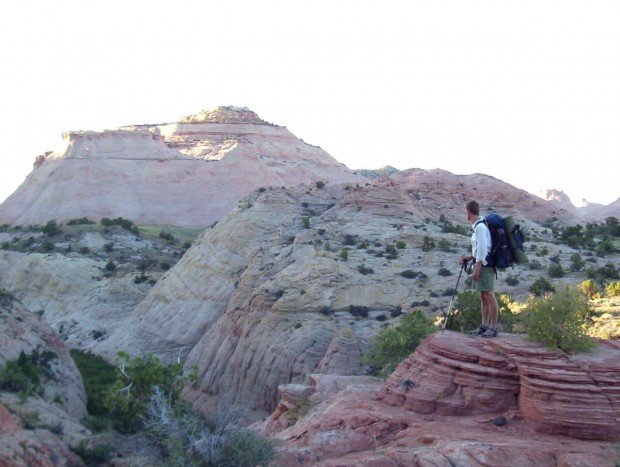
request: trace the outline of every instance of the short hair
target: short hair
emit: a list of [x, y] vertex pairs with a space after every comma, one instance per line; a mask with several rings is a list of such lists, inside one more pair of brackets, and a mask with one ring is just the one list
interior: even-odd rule
[[479, 205], [478, 202], [471, 200], [473, 201], [469, 201], [466, 205], [466, 209], [470, 211], [471, 213], [475, 215], [479, 215], [480, 211]]

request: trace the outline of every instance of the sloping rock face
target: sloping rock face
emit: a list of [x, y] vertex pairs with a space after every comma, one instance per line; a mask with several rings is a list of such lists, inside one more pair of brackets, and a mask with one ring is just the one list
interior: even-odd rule
[[63, 407], [65, 411], [76, 419], [80, 419], [86, 415], [86, 395], [80, 374], [64, 343], [50, 328], [42, 319], [21, 309], [18, 304], [9, 303], [9, 299], [2, 297], [0, 304], [0, 367], [4, 367], [7, 361], [17, 359], [22, 351], [29, 356], [35, 349], [40, 353], [47, 351], [53, 354], [41, 375], [43, 386], [42, 398], [50, 403], [55, 401]]
[[[458, 253], [469, 251], [469, 236], [443, 233], [437, 222], [440, 212], [455, 223], [463, 217], [463, 205], [460, 196], [441, 205], [447, 194], [416, 195], [407, 183], [389, 179], [362, 186], [327, 184], [323, 189], [305, 185], [291, 189], [273, 188], [255, 192], [242, 200], [232, 213], [206, 232], [136, 307], [131, 317], [98, 350], [113, 355], [120, 348], [134, 353], [151, 352], [166, 359], [187, 358], [187, 364], [199, 366], [199, 378], [186, 395], [204, 409], [209, 401], [223, 392], [233, 393], [237, 401], [269, 413], [275, 408], [278, 385], [303, 382], [306, 375], [313, 373], [364, 374], [359, 355], [381, 327], [381, 320], [390, 320], [425, 301], [431, 312], [449, 300], [436, 297], [454, 286], [455, 277], [438, 275], [439, 267], [455, 268]], [[444, 239], [455, 247], [453, 251], [422, 251], [423, 238], [428, 235]], [[511, 290], [527, 295], [529, 285], [541, 275], [535, 271], [521, 270], [519, 286]], [[406, 244], [393, 256], [387, 255], [386, 248], [399, 240]], [[452, 180], [444, 173], [442, 177], [446, 185], [458, 185], [459, 176]], [[555, 208], [548, 208], [537, 213], [544, 220]], [[567, 262], [572, 250], [563, 246], [561, 255]], [[550, 254], [560, 254], [558, 245], [549, 245]], [[417, 273], [413, 279], [401, 275], [406, 270]], [[351, 333], [349, 337], [342, 334], [347, 327]], [[585, 276], [575, 276], [572, 280], [581, 281]]]
[[416, 169], [407, 169], [390, 178], [403, 188], [407, 190], [407, 194], [412, 197], [428, 210], [428, 215], [433, 215], [433, 209], [440, 209], [449, 218], [463, 219], [466, 203], [470, 200], [478, 200], [482, 214], [493, 211], [505, 215], [511, 214], [516, 218], [529, 219], [540, 223], [556, 217], [563, 223], [576, 223], [579, 219], [576, 215], [543, 199], [515, 187], [491, 176], [482, 174], [462, 175], [456, 175], [441, 169], [428, 170]]
[[[480, 466], [484, 465], [563, 466], [611, 466], [618, 453], [610, 441], [618, 438], [616, 413], [608, 407], [618, 407], [616, 399], [610, 398], [606, 403], [591, 396], [595, 393], [612, 394], [618, 386], [611, 373], [618, 374], [618, 348], [609, 343], [601, 343], [594, 353], [577, 356], [548, 351], [517, 336], [504, 336], [489, 342], [451, 332], [430, 335], [407, 360], [402, 363], [384, 383], [362, 376], [330, 377], [343, 379], [336, 390], [326, 391], [322, 375], [310, 375], [304, 387], [282, 386], [280, 403], [272, 415], [253, 427], [281, 442], [275, 466], [313, 465], [330, 466], [415, 466], [438, 465]], [[605, 367], [609, 372], [601, 385], [578, 383], [572, 364], [574, 359], [600, 371]], [[528, 388], [514, 394], [514, 383], [535, 373], [539, 385], [546, 388], [531, 398]], [[544, 424], [529, 410], [533, 399], [536, 405], [548, 404]], [[577, 415], [568, 412], [572, 400], [575, 404]], [[585, 403], [590, 403], [590, 412], [582, 411]], [[531, 387], [533, 383], [525, 381], [521, 387]], [[569, 433], [564, 429], [570, 424], [573, 428]], [[607, 415], [601, 417], [599, 408]]]
[[542, 197], [551, 203], [573, 214], [584, 221], [589, 221], [598, 222], [603, 221], [608, 217], [620, 217], [620, 199], [606, 205], [595, 203], [589, 203], [584, 199], [580, 205], [575, 206], [568, 196], [562, 191], [555, 189], [549, 189], [542, 193]]
[[355, 174], [320, 148], [304, 143], [285, 128], [264, 122], [254, 113], [242, 108], [224, 107], [183, 118], [181, 123], [129, 126], [119, 130], [96, 132], [70, 132], [63, 134], [65, 148], [38, 157], [33, 171], [19, 188], [0, 207], [0, 224], [22, 225], [43, 224], [49, 220], [65, 221], [85, 216], [92, 219], [124, 217], [140, 224], [172, 225], [194, 227], [205, 227], [220, 219], [234, 208], [238, 200], [260, 186], [286, 186], [312, 182], [316, 180], [360, 182], [366, 178]]
[[[22, 351], [29, 356], [36, 350], [40, 354], [46, 351], [49, 358], [46, 362], [39, 361], [42, 390], [35, 395], [27, 397], [24, 402], [17, 394], [0, 389], [0, 465], [17, 466], [83, 465], [81, 459], [69, 449], [69, 445], [74, 445], [89, 432], [78, 423], [86, 414], [86, 397], [81, 377], [63, 341], [38, 317], [24, 310], [6, 294], [0, 297], [0, 369], [4, 369], [6, 362], [17, 359]], [[61, 434], [55, 435], [49, 430], [53, 425]]]

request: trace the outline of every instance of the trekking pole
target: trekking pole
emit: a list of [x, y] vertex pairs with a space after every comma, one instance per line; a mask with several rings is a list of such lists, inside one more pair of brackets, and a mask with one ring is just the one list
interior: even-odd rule
[[463, 271], [466, 267], [468, 262], [467, 261], [462, 263], [455, 287], [449, 304], [448, 311], [445, 315], [445, 319], [442, 325], [442, 334], [445, 329], [451, 317], [451, 313], [453, 304], [457, 291], [461, 276]]

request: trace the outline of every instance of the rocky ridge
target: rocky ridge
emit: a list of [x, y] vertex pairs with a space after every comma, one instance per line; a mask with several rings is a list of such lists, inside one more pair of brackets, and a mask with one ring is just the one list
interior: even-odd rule
[[43, 224], [52, 219], [62, 222], [81, 217], [97, 220], [103, 217], [124, 217], [141, 224], [170, 225], [190, 227], [207, 227], [227, 214], [241, 198], [257, 188], [268, 185], [287, 186], [321, 180], [330, 181], [362, 182], [365, 178], [355, 174], [320, 148], [304, 143], [284, 127], [263, 122], [255, 113], [243, 108], [222, 107], [183, 118], [179, 123], [128, 126], [118, 130], [68, 132], [63, 134], [64, 148], [55, 152], [48, 152], [36, 158], [34, 169], [24, 182], [0, 207], [0, 224], [20, 225]]

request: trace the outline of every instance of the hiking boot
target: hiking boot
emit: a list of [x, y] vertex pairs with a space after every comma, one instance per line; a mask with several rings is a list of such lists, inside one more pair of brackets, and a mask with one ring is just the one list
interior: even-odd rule
[[493, 338], [497, 336], [498, 334], [497, 330], [492, 328], [488, 328], [485, 332], [480, 335], [484, 338]]
[[473, 335], [477, 335], [475, 336], [481, 335], [486, 332], [488, 328], [486, 326], [480, 325], [475, 329], [468, 332], [468, 334]]

